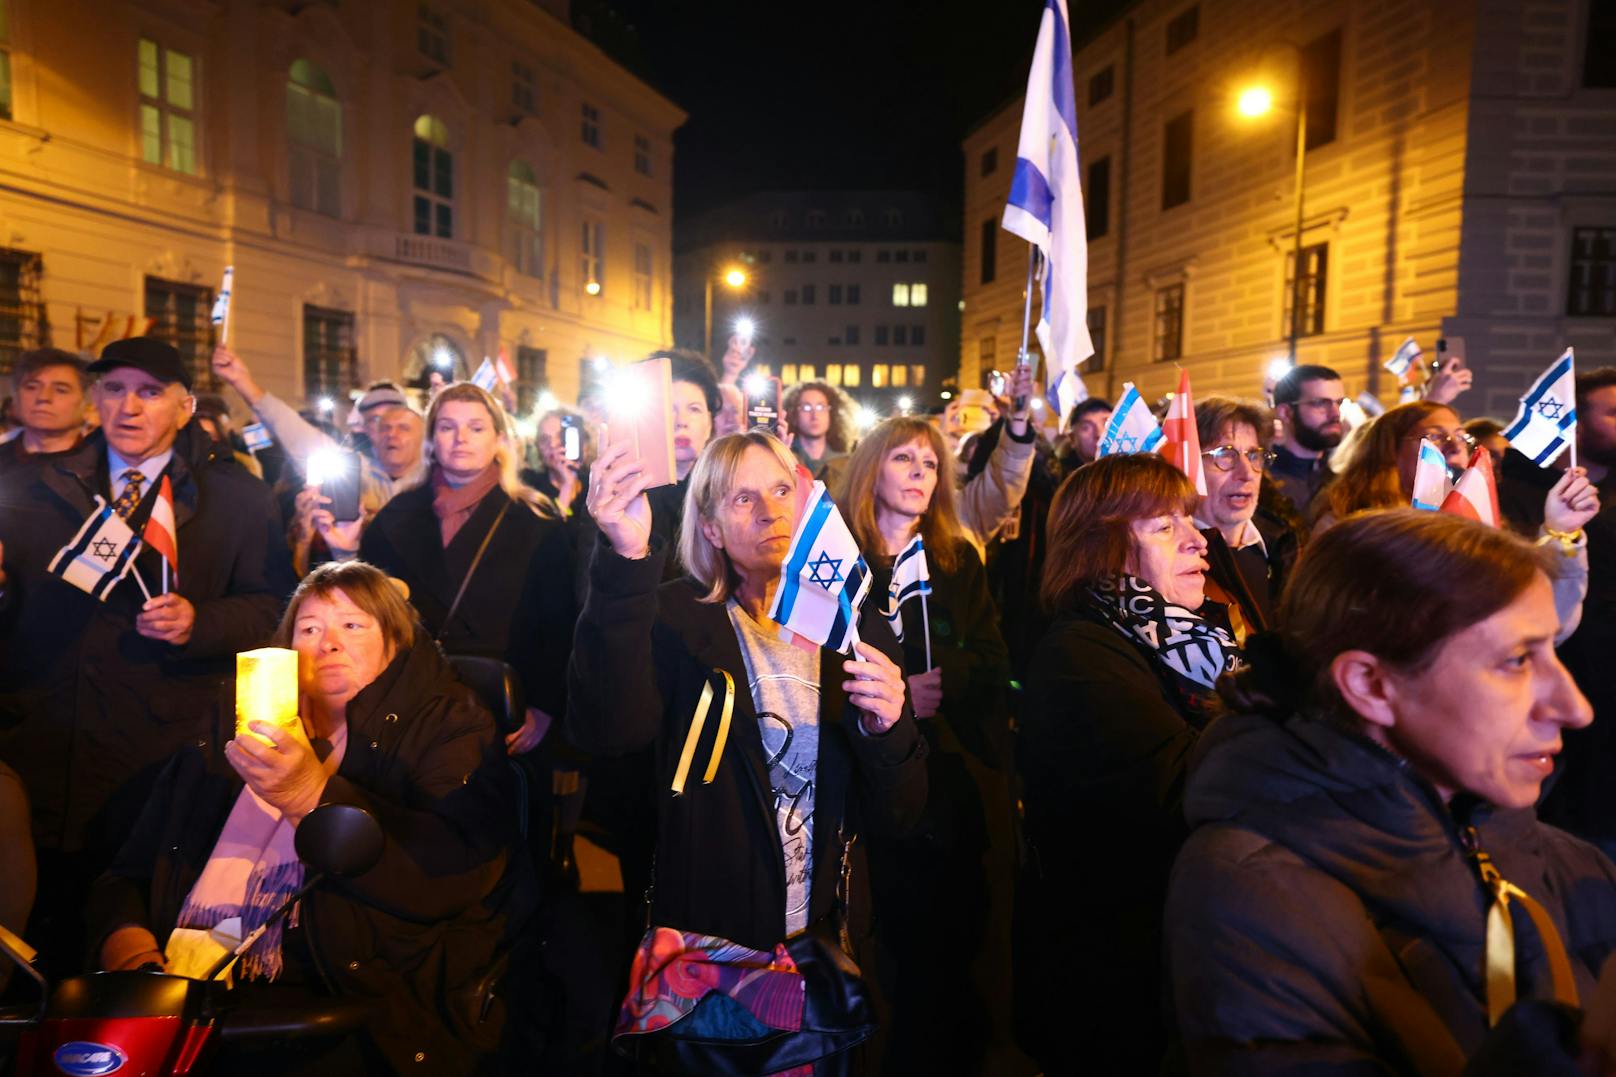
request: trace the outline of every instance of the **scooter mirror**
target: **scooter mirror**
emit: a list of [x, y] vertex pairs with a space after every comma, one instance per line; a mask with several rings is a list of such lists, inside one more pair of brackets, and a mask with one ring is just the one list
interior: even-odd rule
[[295, 848], [300, 859], [317, 873], [339, 878], [350, 878], [367, 872], [379, 862], [384, 852], [385, 837], [379, 824], [371, 814], [355, 805], [327, 804], [317, 807], [304, 818], [296, 829]]

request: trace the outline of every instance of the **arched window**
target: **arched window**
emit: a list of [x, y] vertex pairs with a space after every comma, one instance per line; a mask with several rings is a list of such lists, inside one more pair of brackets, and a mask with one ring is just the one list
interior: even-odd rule
[[340, 185], [342, 142], [342, 115], [332, 82], [326, 72], [308, 60], [299, 59], [291, 65], [287, 86], [287, 120], [291, 198], [295, 206], [332, 216], [340, 216]]
[[519, 160], [511, 163], [507, 175], [507, 255], [518, 272], [534, 277], [543, 277], [543, 194], [531, 165]]
[[405, 367], [412, 385], [422, 388], [430, 388], [430, 375], [435, 371], [447, 382], [469, 379], [470, 374], [464, 354], [451, 338], [442, 334], [432, 334], [415, 345], [412, 349]]
[[415, 120], [413, 143], [413, 230], [416, 234], [444, 238], [453, 238], [453, 158], [448, 148], [449, 135], [446, 123], [434, 116], [423, 114]]

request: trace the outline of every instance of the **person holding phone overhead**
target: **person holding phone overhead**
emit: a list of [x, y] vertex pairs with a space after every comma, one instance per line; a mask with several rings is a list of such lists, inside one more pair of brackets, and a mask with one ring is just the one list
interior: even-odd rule
[[537, 424], [537, 447], [543, 468], [531, 473], [530, 483], [534, 488], [552, 498], [563, 515], [570, 519], [584, 510], [588, 484], [589, 464], [593, 456], [593, 444], [582, 415], [567, 408], [555, 408], [541, 415]]
[[523, 726], [505, 737], [512, 756], [533, 750], [565, 707], [565, 674], [576, 608], [568, 538], [552, 501], [518, 481], [510, 420], [497, 400], [473, 383], [454, 383], [440, 392], [428, 411], [428, 478], [391, 499], [365, 531], [359, 557], [405, 582], [426, 627], [448, 653], [490, 656], [506, 661], [520, 677], [527, 709]]
[[[927, 806], [920, 825], [905, 839], [871, 842], [879, 976], [894, 1008], [883, 1068], [886, 1073], [973, 1072], [980, 1068], [996, 1022], [984, 1018], [1010, 974], [1007, 929], [998, 947], [986, 947], [993, 922], [1008, 926], [1011, 869], [1008, 719], [1005, 692], [1010, 676], [1009, 660], [982, 562], [960, 526], [947, 446], [937, 427], [920, 417], [891, 417], [867, 432], [847, 462], [844, 503], [850, 528], [873, 571], [867, 619], [883, 608], [902, 644], [904, 670], [915, 715], [929, 745]], [[915, 557], [924, 560], [931, 594], [893, 604], [916, 579]], [[1008, 1041], [1008, 1007], [997, 1030]], [[962, 967], [980, 968], [975, 976], [959, 975]]]

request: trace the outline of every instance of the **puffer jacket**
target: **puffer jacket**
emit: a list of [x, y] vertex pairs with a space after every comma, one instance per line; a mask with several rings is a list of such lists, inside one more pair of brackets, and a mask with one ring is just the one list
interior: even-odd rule
[[1184, 803], [1192, 832], [1174, 867], [1166, 913], [1168, 958], [1178, 1030], [1192, 1074], [1574, 1074], [1575, 1013], [1553, 1006], [1547, 952], [1523, 910], [1512, 908], [1517, 952], [1516, 1005], [1493, 1030], [1488, 1027], [1484, 958], [1489, 897], [1481, 884], [1471, 850], [1484, 849], [1503, 876], [1547, 907], [1564, 942], [1582, 1000], [1591, 997], [1597, 972], [1616, 944], [1616, 866], [1592, 846], [1539, 821], [1531, 810], [1499, 810], [1460, 795], [1448, 804], [1402, 760], [1354, 731], [1317, 717], [1236, 716], [1215, 722], [1201, 742]]

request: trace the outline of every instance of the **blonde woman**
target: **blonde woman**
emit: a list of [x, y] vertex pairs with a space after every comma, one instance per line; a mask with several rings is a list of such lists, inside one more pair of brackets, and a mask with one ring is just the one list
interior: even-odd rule
[[359, 556], [408, 584], [411, 600], [429, 631], [449, 653], [498, 657], [513, 667], [521, 682], [527, 707], [525, 725], [507, 735], [507, 747], [513, 756], [533, 749], [565, 706], [565, 674], [576, 608], [571, 572], [570, 544], [559, 515], [548, 498], [518, 482], [511, 421], [497, 399], [471, 383], [455, 383], [439, 392], [427, 413], [428, 476], [420, 485], [396, 495], [377, 515], [362, 537]]

